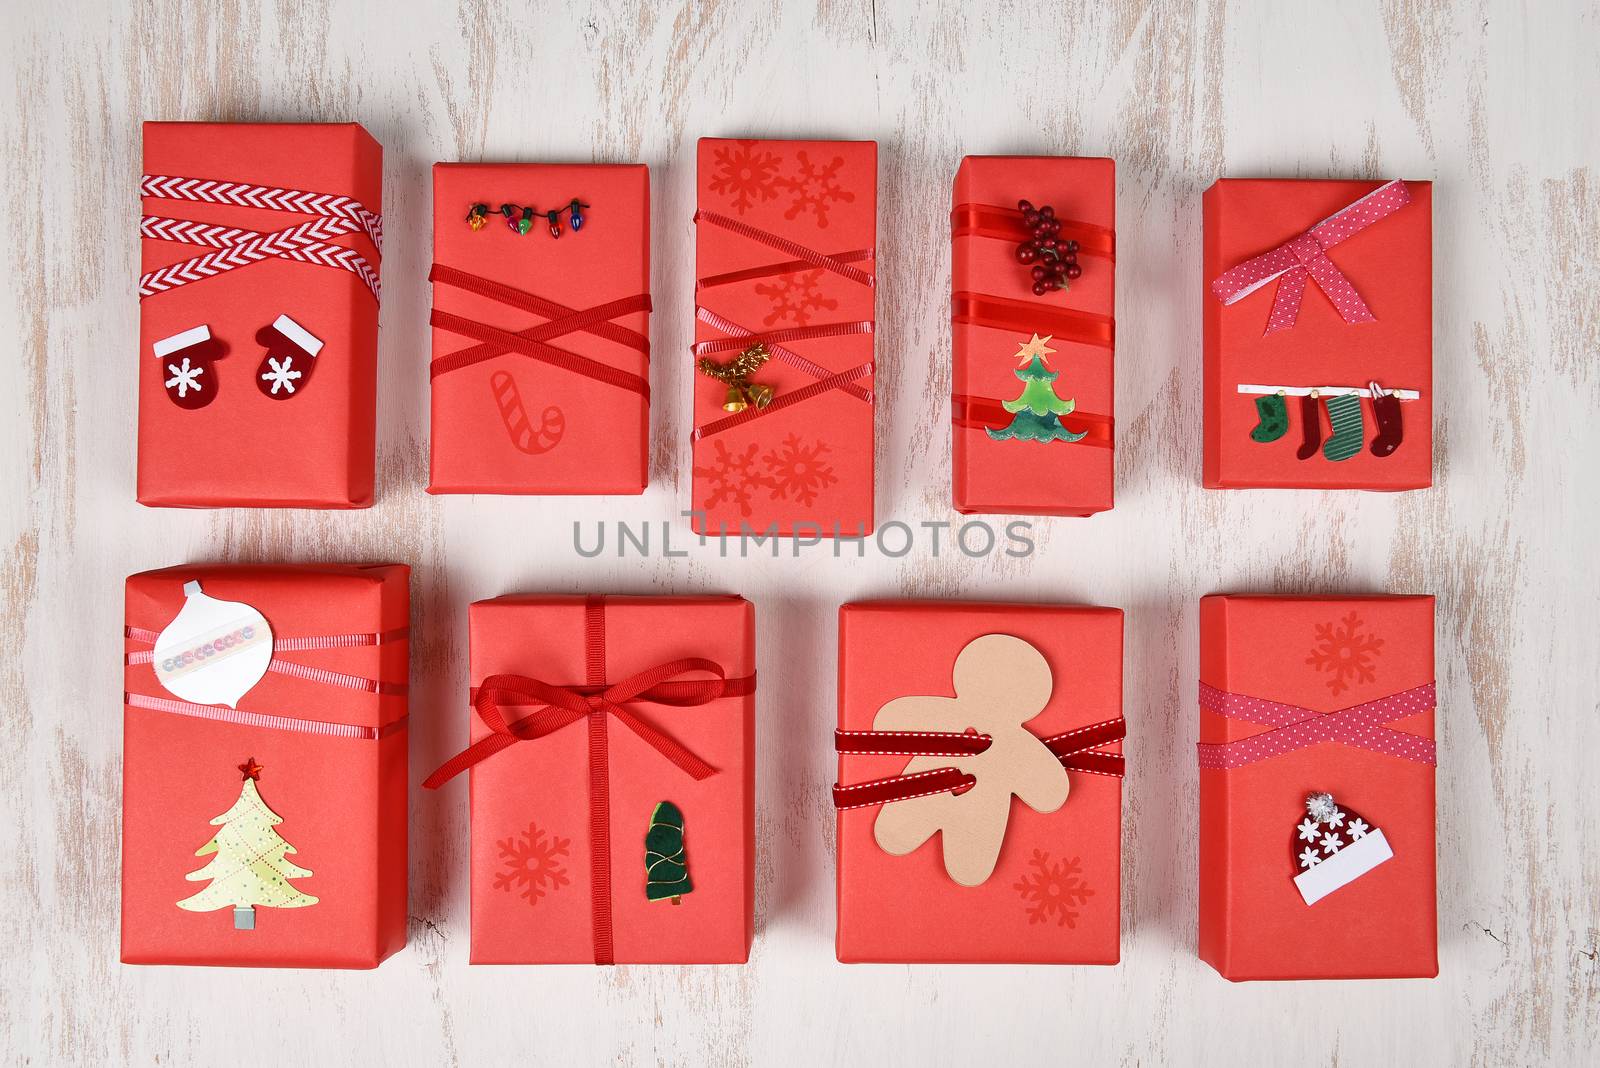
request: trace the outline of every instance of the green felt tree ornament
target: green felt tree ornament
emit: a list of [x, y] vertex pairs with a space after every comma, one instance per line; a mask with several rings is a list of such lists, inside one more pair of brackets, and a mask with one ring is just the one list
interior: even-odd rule
[[1044, 361], [1045, 357], [1055, 351], [1046, 347], [1050, 337], [1040, 338], [1036, 333], [1030, 341], [1019, 345], [1019, 369], [1012, 373], [1025, 384], [1021, 395], [1015, 400], [1003, 402], [1002, 407], [1013, 416], [1012, 423], [1001, 429], [986, 428], [986, 433], [994, 440], [1060, 441], [1075, 442], [1086, 436], [1086, 432], [1073, 433], [1062, 424], [1060, 417], [1075, 411], [1075, 399], [1062, 400], [1056, 393], [1053, 384], [1060, 373], [1049, 370]]
[[687, 869], [684, 842], [684, 821], [681, 811], [670, 802], [662, 801], [652, 812], [645, 840], [646, 886], [647, 900], [654, 901], [670, 899], [674, 905], [679, 904], [682, 896], [692, 891], [693, 887]]

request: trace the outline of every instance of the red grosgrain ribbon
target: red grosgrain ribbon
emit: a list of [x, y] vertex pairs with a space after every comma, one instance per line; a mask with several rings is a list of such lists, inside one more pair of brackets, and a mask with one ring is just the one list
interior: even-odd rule
[[1214, 296], [1229, 306], [1275, 279], [1279, 280], [1265, 335], [1294, 327], [1309, 277], [1322, 290], [1347, 323], [1375, 322], [1375, 317], [1347, 277], [1333, 264], [1326, 251], [1410, 203], [1410, 195], [1403, 181], [1393, 180], [1364, 196], [1299, 235], [1268, 252], [1246, 260], [1214, 279], [1210, 286]]
[[553, 339], [577, 332], [587, 333], [637, 351], [649, 359], [649, 338], [611, 322], [619, 316], [652, 310], [649, 294], [640, 294], [579, 311], [501, 283], [436, 263], [430, 270], [429, 280], [436, 284], [456, 287], [549, 320], [543, 324], [513, 333], [448, 312], [433, 310], [430, 324], [480, 343], [435, 359], [429, 367], [432, 378], [513, 352], [649, 398], [649, 383], [644, 377], [593, 360], [548, 343]]
[[1388, 728], [1387, 724], [1436, 707], [1436, 688], [1434, 682], [1326, 714], [1297, 706], [1220, 690], [1200, 682], [1199, 690], [1200, 708], [1227, 717], [1274, 728], [1252, 736], [1224, 743], [1199, 743], [1198, 759], [1201, 769], [1229, 770], [1323, 742], [1335, 742], [1432, 766], [1437, 762], [1435, 740]]
[[[693, 220], [696, 224], [705, 223], [722, 228], [753, 241], [775, 249], [810, 267], [825, 269], [870, 288], [875, 286], [874, 274], [857, 267], [843, 258], [829, 255], [809, 248], [797, 242], [714, 212], [698, 211]], [[871, 258], [870, 250], [866, 258]]]
[[[1018, 209], [982, 204], [960, 204], [951, 213], [952, 238], [972, 236], [1019, 242], [1030, 235], [1024, 226], [1022, 214]], [[1081, 253], [1115, 260], [1115, 234], [1111, 229], [1086, 222], [1062, 219], [1058, 240], [1064, 244], [1067, 240], [1077, 240]]]
[[147, 214], [141, 217], [141, 237], [210, 247], [217, 250], [143, 274], [139, 286], [140, 299], [273, 257], [343, 269], [357, 276], [378, 299], [382, 293], [378, 269], [357, 250], [323, 240], [358, 231], [364, 233], [381, 255], [382, 219], [350, 197], [242, 183], [159, 175], [143, 175], [140, 186], [141, 197], [237, 206], [318, 217], [272, 233]]
[[[700, 706], [723, 697], [753, 694], [755, 675], [729, 679], [722, 665], [704, 658], [684, 658], [655, 665], [611, 685], [605, 682], [606, 646], [603, 597], [591, 597], [585, 605], [586, 685], [560, 686], [512, 673], [487, 677], [473, 692], [473, 707], [490, 733], [441, 765], [422, 784], [434, 790], [461, 772], [519, 742], [537, 740], [583, 719], [587, 723], [591, 870], [592, 921], [595, 963], [613, 964], [608, 722], [612, 717], [697, 782], [718, 772], [692, 751], [626, 707], [631, 702], [649, 702], [678, 707]], [[506, 706], [536, 705], [536, 710], [513, 721], [505, 717]], [[680, 676], [707, 672], [715, 678], [689, 680]]]
[[[955, 426], [967, 429], [1000, 429], [1008, 425], [1013, 416], [998, 400], [962, 395], [952, 395], [952, 419]], [[1076, 444], [1113, 448], [1113, 418], [1107, 415], [1077, 411], [1069, 415], [1057, 418], [1069, 432], [1085, 434]]]
[[[862, 731], [835, 730], [835, 750], [842, 755], [972, 756], [985, 752], [992, 742], [991, 736], [974, 732]], [[945, 792], [959, 797], [976, 783], [976, 776], [953, 767], [887, 777], [851, 785], [833, 785], [833, 803], [840, 810], [878, 805]], [[1119, 717], [1040, 739], [1068, 771], [1122, 777], [1125, 771], [1125, 759], [1121, 754], [1101, 751], [1098, 747], [1126, 737], [1126, 721]]]
[[[817, 380], [829, 378], [833, 373], [785, 346], [781, 342], [873, 332], [873, 324], [870, 320], [760, 333], [749, 330], [702, 306], [696, 309], [697, 318], [731, 337], [698, 342], [691, 347], [695, 355], [747, 348], [756, 343], [765, 344], [773, 358], [797, 368]], [[873, 402], [873, 393], [869, 390], [849, 382], [836, 387], [869, 404]]]

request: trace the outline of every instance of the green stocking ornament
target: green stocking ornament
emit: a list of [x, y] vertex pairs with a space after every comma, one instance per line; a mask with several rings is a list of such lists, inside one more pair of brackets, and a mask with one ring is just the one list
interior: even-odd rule
[[1287, 432], [1288, 426], [1287, 408], [1282, 394], [1255, 397], [1255, 403], [1259, 421], [1257, 426], [1251, 430], [1250, 435], [1253, 440], [1260, 443], [1266, 443], [1278, 440]]
[[1352, 393], [1324, 398], [1333, 434], [1323, 443], [1323, 454], [1329, 461], [1344, 461], [1361, 451], [1364, 436], [1360, 397]]

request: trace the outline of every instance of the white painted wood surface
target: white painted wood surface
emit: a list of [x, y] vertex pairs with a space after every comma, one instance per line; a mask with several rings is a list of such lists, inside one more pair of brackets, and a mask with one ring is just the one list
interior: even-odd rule
[[[1077, 2], [1058, 4], [754, 3], [250, 2], [17, 3], [0, 10], [5, 255], [0, 346], [0, 801], [1, 1051], [14, 1064], [974, 1063], [1569, 1064], [1590, 1060], [1600, 1033], [1600, 842], [1593, 765], [1599, 743], [1594, 458], [1600, 451], [1600, 7], [1592, 2]], [[401, 559], [415, 566], [413, 771], [418, 779], [465, 737], [465, 604], [506, 591], [740, 591], [758, 603], [760, 666], [758, 942], [745, 968], [468, 968], [464, 788], [412, 797], [411, 946], [370, 974], [129, 968], [117, 964], [121, 579], [131, 571], [200, 559]], [[958, 157], [971, 151], [1112, 154], [1119, 162], [1119, 506], [1096, 519], [1043, 522], [1036, 558], [772, 558], [580, 559], [571, 548], [573, 521], [671, 519], [686, 505], [694, 138], [735, 133], [875, 137], [881, 142], [879, 520], [949, 521], [947, 202]], [[898, 596], [1075, 600], [1126, 608], [1128, 745], [1123, 964], [1114, 968], [839, 966], [832, 957], [834, 606], [853, 597]], [[359, 513], [147, 511], [133, 502], [139, 120], [361, 120], [386, 148], [379, 504]], [[1228, 985], [1194, 957], [1196, 598], [1219, 589], [1428, 591], [1439, 595], [1441, 978], [1431, 982]], [[426, 497], [429, 163], [442, 159], [644, 160], [652, 166], [655, 221], [653, 486], [642, 499], [558, 500]], [[1432, 178], [1436, 183], [1436, 488], [1414, 493], [1207, 492], [1200, 488], [1200, 191], [1222, 174]]]

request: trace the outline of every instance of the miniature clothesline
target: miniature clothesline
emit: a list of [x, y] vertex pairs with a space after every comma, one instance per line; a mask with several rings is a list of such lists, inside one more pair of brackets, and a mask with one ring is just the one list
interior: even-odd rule
[[[1369, 398], [1373, 396], [1371, 389], [1363, 387], [1325, 386], [1300, 387], [1290, 386], [1251, 384], [1240, 384], [1237, 388], [1238, 394], [1263, 395], [1307, 396], [1314, 393], [1320, 397], [1351, 395], [1363, 398]], [[1402, 401], [1420, 400], [1420, 393], [1414, 390], [1404, 389], [1383, 389], [1384, 394], [1393, 396]]]

